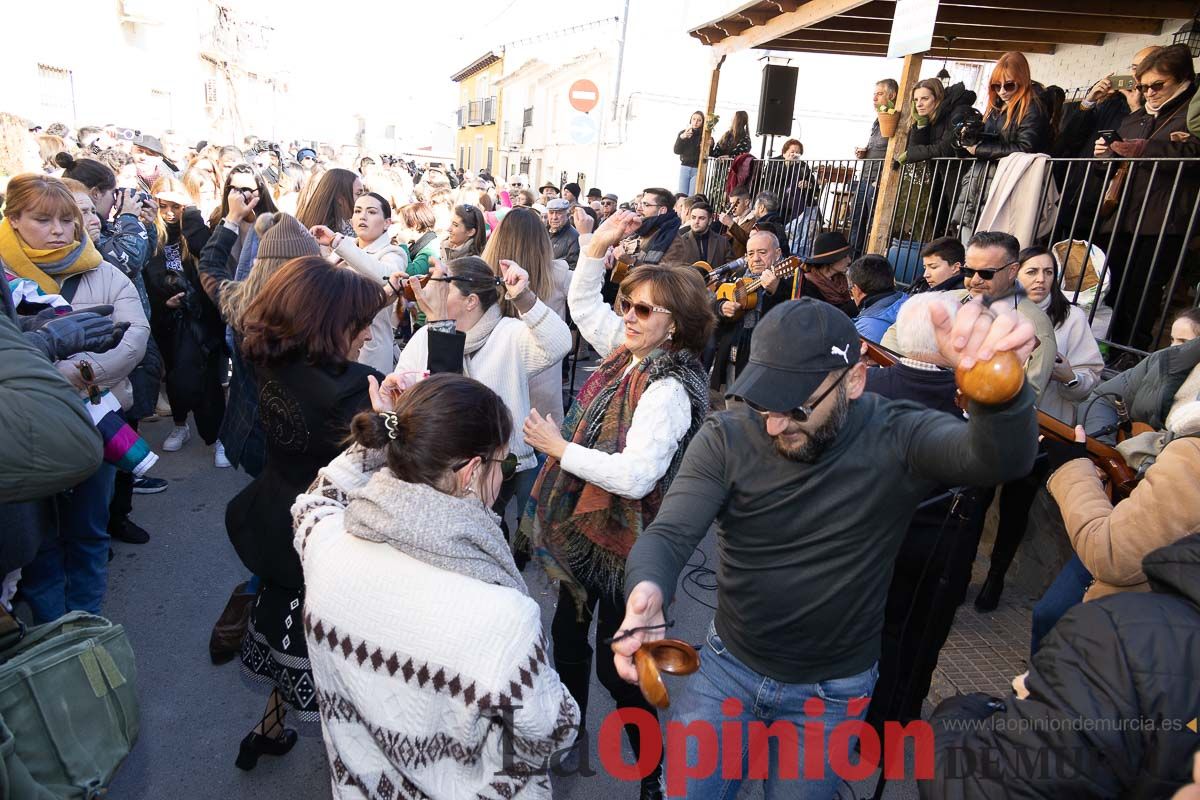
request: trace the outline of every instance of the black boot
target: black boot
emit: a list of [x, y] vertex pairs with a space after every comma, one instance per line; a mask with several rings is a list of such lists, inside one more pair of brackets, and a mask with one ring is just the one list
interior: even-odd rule
[[1004, 573], [990, 572], [974, 602], [975, 607], [980, 611], [989, 612], [997, 608], [1004, 586]]
[[662, 781], [662, 767], [660, 765], [649, 775], [641, 780], [639, 800], [663, 800], [664, 796]]

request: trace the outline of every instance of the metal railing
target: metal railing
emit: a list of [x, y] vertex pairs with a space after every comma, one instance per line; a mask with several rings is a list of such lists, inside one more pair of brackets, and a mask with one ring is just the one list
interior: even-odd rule
[[[1200, 160], [1166, 159], [1048, 159], [1039, 184], [1023, 186], [986, 224], [999, 230], [1021, 216], [1033, 232], [1026, 242], [1050, 247], [1059, 265], [1061, 286], [1069, 299], [1086, 311], [1097, 339], [1115, 349], [1140, 356], [1163, 345], [1175, 310], [1197, 304], [1200, 291], [1200, 254], [1188, 245], [1200, 231]], [[938, 159], [902, 165], [894, 209], [886, 225], [887, 255], [903, 285], [922, 276], [921, 248], [939, 236], [953, 236], [965, 242], [979, 227], [983, 211], [995, 212], [1003, 198], [991, 196], [997, 163], [967, 159]], [[793, 253], [806, 256], [819, 230], [838, 230], [848, 236], [856, 256], [865, 252], [873, 218], [882, 161], [794, 161], [756, 161], [746, 182], [752, 196], [767, 189], [781, 199], [781, 216]], [[726, 184], [732, 160], [709, 158], [706, 192], [716, 209], [727, 206]]]

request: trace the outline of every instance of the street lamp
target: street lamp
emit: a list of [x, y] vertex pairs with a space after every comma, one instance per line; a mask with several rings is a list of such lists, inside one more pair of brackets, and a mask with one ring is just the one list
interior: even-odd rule
[[1200, 57], [1200, 18], [1194, 18], [1182, 26], [1173, 36], [1173, 43], [1185, 45], [1189, 50], [1193, 58]]

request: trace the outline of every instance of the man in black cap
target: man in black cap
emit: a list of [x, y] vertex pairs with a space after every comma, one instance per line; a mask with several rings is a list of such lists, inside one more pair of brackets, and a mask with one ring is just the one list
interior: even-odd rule
[[586, 196], [589, 204], [593, 201], [600, 201], [602, 197], [602, 193], [600, 189], [596, 187], [590, 187]]
[[603, 195], [600, 201], [601, 208], [600, 209], [598, 222], [602, 222], [612, 216], [618, 210], [618, 196], [613, 193], [608, 193]]
[[564, 184], [562, 192], [562, 197], [572, 204], [578, 204], [582, 190], [578, 183], [572, 183]]
[[[755, 737], [745, 735], [748, 722], [777, 723], [771, 732], [796, 731], [796, 739], [780, 734], [777, 753], [747, 753], [749, 761], [769, 762], [766, 795], [784, 794], [788, 763], [804, 765], [805, 797], [832, 797], [839, 782], [825, 753], [804, 753], [812, 729], [823, 725], [822, 743], [843, 720], [862, 718], [876, 679], [885, 599], [898, 548], [917, 504], [938, 485], [990, 485], [1027, 473], [1038, 445], [1032, 389], [1024, 385], [1012, 400], [994, 407], [971, 402], [968, 420], [864, 392], [866, 367], [859, 359], [860, 340], [850, 318], [828, 304], [802, 299], [781, 304], [764, 317], [754, 336], [750, 361], [729, 391], [746, 405], [710, 415], [691, 443], [657, 517], [636, 542], [625, 564], [627, 607], [622, 631], [638, 631], [613, 643], [615, 666], [627, 681], [638, 679], [632, 656], [641, 643], [666, 636], [665, 617], [681, 570], [715, 521], [718, 535], [717, 611], [702, 652], [699, 673], [688, 678], [674, 704], [678, 723], [708, 722], [706, 752], [727, 752], [722, 740], [740, 720], [740, 741], [754, 749]], [[1036, 341], [1031, 323], [1010, 310], [990, 310], [977, 301], [961, 307], [952, 323], [943, 307], [930, 308], [939, 351], [949, 364], [967, 367], [1000, 351], [1012, 351], [1023, 360]], [[735, 795], [746, 765], [739, 774], [686, 777], [688, 799]], [[682, 789], [681, 774], [701, 763], [699, 736], [688, 733], [685, 761], [668, 756], [666, 776], [672, 795]], [[810, 762], [825, 761], [819, 776]]]

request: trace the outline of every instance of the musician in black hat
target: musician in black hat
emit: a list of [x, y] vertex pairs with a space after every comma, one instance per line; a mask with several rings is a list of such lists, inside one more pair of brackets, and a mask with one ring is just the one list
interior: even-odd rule
[[851, 245], [842, 233], [835, 231], [819, 233], [814, 242], [811, 255], [804, 260], [804, 273], [795, 290], [795, 297], [808, 297], [828, 303], [838, 308], [851, 317], [857, 315], [857, 306], [851, 296], [846, 274], [852, 261]]

